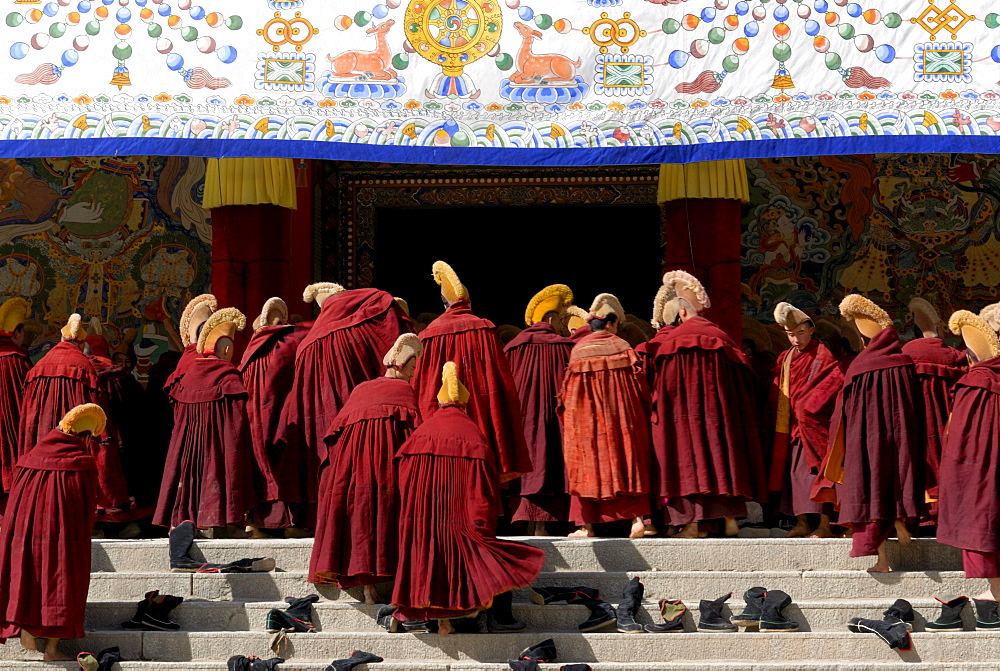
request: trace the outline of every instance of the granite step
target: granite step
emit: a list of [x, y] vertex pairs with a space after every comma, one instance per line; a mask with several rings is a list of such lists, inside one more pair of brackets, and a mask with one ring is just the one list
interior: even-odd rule
[[[696, 662], [667, 662], [589, 663], [593, 671], [731, 671], [737, 668], [741, 671], [892, 671], [990, 670], [998, 668], [995, 662], [971, 662], [967, 663], [945, 662], [885, 662], [881, 663], [793, 661], [781, 663], [738, 663], [731, 660], [708, 660]], [[394, 660], [387, 660], [376, 665], [369, 665], [366, 671], [511, 671], [508, 664], [456, 662], [410, 662]], [[126, 661], [115, 667], [121, 671], [225, 671], [228, 667], [224, 661], [180, 662], [160, 662]], [[79, 671], [76, 663], [46, 664], [39, 662], [6, 662], [5, 668], [15, 670], [45, 669]], [[296, 661], [277, 668], [298, 671], [326, 671], [329, 661]], [[558, 671], [565, 662], [538, 665], [541, 671]]]

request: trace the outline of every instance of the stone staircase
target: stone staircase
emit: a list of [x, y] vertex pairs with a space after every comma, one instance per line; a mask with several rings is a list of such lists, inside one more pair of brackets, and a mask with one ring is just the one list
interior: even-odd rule
[[[986, 581], [963, 579], [960, 552], [923, 538], [906, 547], [890, 545], [894, 574], [871, 575], [864, 571], [873, 559], [849, 559], [850, 540], [747, 538], [732, 539], [523, 539], [546, 550], [547, 560], [537, 585], [585, 585], [600, 588], [605, 599], [615, 604], [629, 578], [638, 575], [646, 587], [642, 622], [659, 621], [657, 603], [660, 598], [682, 598], [691, 610], [684, 633], [626, 635], [611, 630], [580, 635], [576, 627], [589, 614], [581, 605], [533, 605], [523, 590], [515, 594], [515, 614], [529, 624], [526, 633], [441, 636], [386, 633], [373, 622], [375, 609], [330, 586], [314, 586], [306, 581], [311, 540], [197, 541], [193, 556], [213, 563], [263, 555], [275, 558], [278, 570], [265, 574], [169, 574], [167, 541], [94, 541], [92, 579], [84, 640], [64, 643], [66, 649], [98, 650], [118, 644], [127, 660], [122, 670], [222, 671], [229, 656], [240, 654], [271, 657], [263, 621], [271, 608], [284, 608], [283, 597], [319, 593], [323, 599], [314, 608], [319, 634], [289, 634], [288, 661], [278, 668], [322, 671], [333, 659], [348, 657], [357, 648], [385, 657], [386, 662], [368, 668], [383, 671], [498, 671], [509, 668], [504, 662], [524, 648], [551, 637], [558, 648], [558, 663], [540, 667], [549, 670], [570, 662], [588, 662], [597, 671], [837, 669], [913, 669], [1000, 668], [1000, 633], [975, 632], [971, 605], [965, 612], [968, 631], [960, 633], [924, 633], [925, 618], [936, 619], [939, 610], [934, 595], [979, 593]], [[795, 602], [785, 613], [800, 624], [799, 633], [696, 633], [697, 602], [732, 591], [731, 610], [741, 612], [743, 591], [755, 585], [787, 591]], [[918, 613], [912, 652], [891, 651], [877, 636], [848, 633], [846, 623], [851, 616], [878, 617], [898, 596], [910, 600]], [[121, 630], [145, 592], [152, 589], [186, 598], [172, 615], [182, 626], [179, 632], [138, 632]], [[1, 669], [42, 668], [37, 656], [13, 641], [0, 648]]]

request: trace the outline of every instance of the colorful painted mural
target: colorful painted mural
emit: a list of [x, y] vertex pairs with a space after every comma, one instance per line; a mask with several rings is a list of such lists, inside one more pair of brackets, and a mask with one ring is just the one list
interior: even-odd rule
[[134, 157], [73, 158], [0, 160], [0, 300], [15, 296], [27, 297], [32, 303], [32, 329], [37, 335], [31, 349], [36, 355], [60, 337], [58, 331], [72, 312], [100, 319], [111, 345], [117, 349], [132, 341], [140, 357], [153, 361], [167, 347], [169, 330], [162, 322], [169, 318], [176, 324], [184, 304], [209, 286], [211, 251], [211, 227], [208, 212], [201, 207], [205, 159]]
[[1000, 232], [997, 227], [1000, 208], [1000, 157], [980, 155], [912, 154], [789, 158], [747, 161], [752, 201], [742, 229], [744, 313], [765, 322], [773, 322], [772, 311], [777, 302], [787, 300], [800, 307], [821, 314], [836, 314], [840, 298], [856, 291], [867, 295], [893, 312], [901, 329], [910, 330], [905, 307], [913, 296], [927, 297], [944, 315], [961, 308], [977, 310], [1000, 296]]

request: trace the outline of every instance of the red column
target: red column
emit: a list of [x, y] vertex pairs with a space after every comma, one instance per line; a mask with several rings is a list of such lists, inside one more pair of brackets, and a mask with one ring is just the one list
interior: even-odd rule
[[741, 340], [742, 328], [741, 260], [741, 204], [739, 200], [719, 199], [684, 199], [663, 203], [663, 221], [665, 229], [665, 271], [677, 269], [690, 272], [704, 283], [712, 304], [704, 316], [717, 324], [739, 344]]

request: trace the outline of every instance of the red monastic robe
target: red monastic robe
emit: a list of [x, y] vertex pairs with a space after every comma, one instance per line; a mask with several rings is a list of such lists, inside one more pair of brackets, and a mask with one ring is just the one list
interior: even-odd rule
[[575, 342], [576, 342], [589, 335], [592, 333], [591, 328], [589, 324], [585, 324], [579, 328], [574, 332], [570, 335], [570, 339]]
[[556, 333], [552, 325], [546, 322], [539, 322], [522, 331], [506, 346], [505, 351], [518, 392], [523, 421], [523, 430], [534, 470], [520, 479], [520, 504], [513, 517], [513, 521], [567, 521], [569, 499], [566, 493], [566, 481], [561, 432], [557, 411], [559, 394], [574, 342]]
[[923, 477], [925, 466], [925, 446], [923, 396], [913, 361], [903, 352], [897, 332], [892, 327], [882, 330], [853, 361], [845, 374], [844, 386], [838, 396], [830, 430], [830, 447], [813, 488], [813, 501], [836, 501], [839, 505], [840, 521], [855, 524], [918, 517], [923, 513], [925, 500]]
[[392, 601], [405, 620], [437, 619], [464, 616], [490, 606], [494, 596], [532, 584], [542, 568], [545, 555], [543, 550], [519, 542], [496, 539], [497, 519], [500, 513], [498, 479], [494, 452], [477, 424], [458, 407], [446, 406], [424, 421], [399, 450], [397, 458], [401, 503], [399, 521], [399, 559]]
[[[639, 347], [648, 379], [652, 379], [652, 432], [655, 457], [653, 489], [659, 498], [667, 500], [668, 508], [674, 499], [689, 498], [694, 506], [677, 503], [681, 508], [702, 511], [718, 510], [720, 516], [736, 516], [736, 512], [745, 510], [744, 502], [751, 499], [766, 500], [765, 475], [754, 391], [756, 387], [754, 375], [746, 356], [726, 334], [708, 319], [697, 316], [671, 329], [661, 329], [655, 338]], [[677, 519], [673, 523], [693, 522], [699, 519]]]
[[357, 385], [384, 375], [383, 358], [401, 334], [412, 330], [408, 318], [391, 295], [376, 289], [356, 289], [339, 293], [326, 299], [318, 317], [297, 350], [292, 391], [282, 412], [278, 438], [284, 444], [281, 468], [289, 480], [279, 479], [283, 483], [298, 477], [300, 484], [296, 492], [288, 492], [286, 502], [316, 502], [318, 497], [319, 465], [328, 457], [324, 438], [331, 423]]
[[340, 589], [390, 580], [396, 572], [399, 513], [395, 466], [393, 461], [400, 447], [421, 422], [415, 394], [408, 381], [383, 377], [357, 386], [329, 429], [326, 437], [330, 458], [322, 471], [315, 538], [310, 565], [310, 581], [316, 583], [338, 582]]
[[299, 505], [285, 503], [285, 495], [294, 496], [299, 486], [299, 478], [288, 478], [289, 472], [281, 470], [282, 448], [276, 441], [282, 410], [293, 386], [295, 358], [298, 346], [309, 330], [291, 326], [267, 326], [257, 331], [250, 340], [239, 368], [243, 382], [249, 394], [247, 409], [251, 439], [256, 465], [255, 476], [257, 507], [251, 515], [251, 521], [262, 528], [285, 528], [307, 524]]
[[13, 481], [15, 465], [22, 452], [19, 448], [19, 428], [22, 398], [27, 375], [32, 366], [25, 349], [15, 344], [9, 336], [0, 336], [0, 407], [3, 411], [0, 415], [0, 480], [3, 492], [9, 491]]
[[820, 504], [810, 501], [811, 487], [829, 446], [829, 429], [837, 395], [842, 387], [844, 377], [838, 361], [820, 341], [814, 338], [801, 352], [792, 347], [779, 356], [771, 389], [771, 407], [776, 409], [777, 417], [772, 460], [769, 481], [769, 490], [782, 492], [781, 511], [794, 515], [820, 512]]
[[197, 344], [190, 344], [185, 347], [174, 369], [168, 377], [164, 386], [165, 391], [169, 392], [170, 388], [182, 377], [193, 362], [201, 357], [197, 350]]
[[564, 457], [569, 491], [573, 498], [571, 511], [574, 523], [580, 524], [628, 519], [648, 514], [652, 452], [649, 428], [650, 394], [636, 354], [623, 339], [603, 330], [591, 334], [577, 342], [573, 349], [561, 391], [560, 402]]
[[[123, 504], [128, 496], [129, 488], [125, 473], [124, 463], [127, 458], [127, 447], [136, 446], [137, 431], [136, 426], [141, 426], [143, 390], [136, 380], [122, 368], [112, 362], [109, 344], [102, 335], [94, 334], [88, 336], [86, 341], [92, 353], [88, 357], [97, 375], [99, 404], [105, 410], [107, 417], [105, 449], [96, 455], [101, 489], [104, 494], [99, 497], [120, 500]], [[135, 486], [142, 490], [148, 489], [148, 482], [134, 481]]]
[[84, 636], [83, 624], [90, 580], [91, 560], [91, 539], [97, 501], [97, 465], [83, 441], [54, 429], [50, 431], [19, 461], [9, 499], [9, 510], [17, 513], [8, 516], [0, 534], [0, 640], [16, 637], [23, 627], [36, 636], [75, 640]]
[[244, 524], [246, 514], [257, 504], [253, 489], [253, 454], [246, 411], [247, 393], [237, 369], [231, 363], [213, 356], [194, 360], [184, 375], [169, 391], [174, 408], [174, 427], [154, 519], [155, 524], [172, 527], [189, 520], [202, 528]]
[[[75, 406], [94, 402], [108, 413], [108, 401], [101, 391], [100, 380], [92, 363], [74, 343], [61, 342], [50, 349], [31, 370], [26, 379], [25, 393], [22, 401], [19, 444], [22, 451], [26, 451], [39, 442]], [[89, 447], [97, 465], [99, 482], [98, 507], [104, 509], [118, 508], [128, 503], [128, 494], [118, 452], [118, 444], [107, 430], [104, 435], [91, 439]]]
[[466, 410], [469, 416], [482, 430], [495, 456], [500, 482], [507, 482], [533, 470], [522, 427], [521, 410], [515, 383], [492, 322], [475, 316], [466, 300], [452, 305], [419, 334], [425, 352], [418, 360], [412, 383], [415, 387], [422, 416], [425, 420], [438, 410], [437, 394], [441, 386], [441, 369], [449, 360], [458, 364], [458, 376], [471, 394]]
[[952, 406], [952, 389], [956, 382], [968, 369], [968, 360], [965, 353], [949, 346], [941, 338], [920, 338], [903, 344], [902, 350], [914, 361], [924, 398], [925, 425], [927, 438], [926, 454], [927, 466], [924, 483], [929, 499], [938, 499], [938, 479], [940, 456], [943, 445], [946, 429]]

